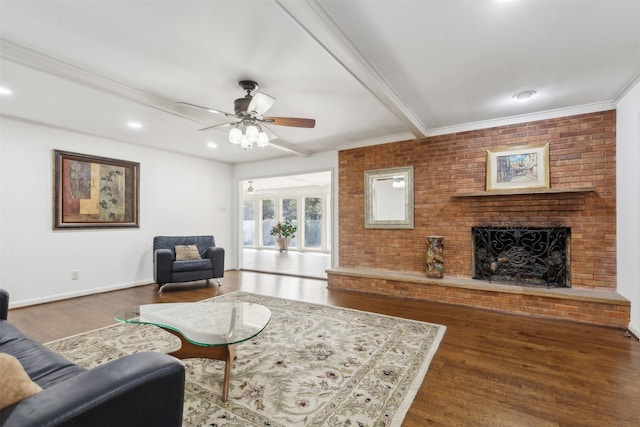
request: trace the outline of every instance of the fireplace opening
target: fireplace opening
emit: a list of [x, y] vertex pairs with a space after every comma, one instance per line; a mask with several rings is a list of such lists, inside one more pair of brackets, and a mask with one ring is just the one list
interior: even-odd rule
[[569, 262], [568, 258], [570, 229], [566, 227], [504, 227], [479, 226], [472, 227], [473, 243], [473, 278], [520, 285], [554, 287], [570, 287], [568, 271]]

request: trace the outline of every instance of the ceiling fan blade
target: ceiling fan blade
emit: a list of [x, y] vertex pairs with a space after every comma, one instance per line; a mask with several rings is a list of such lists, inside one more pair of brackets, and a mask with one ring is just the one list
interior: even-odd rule
[[246, 111], [250, 114], [254, 114], [258, 116], [261, 116], [268, 110], [272, 107], [276, 100], [272, 97], [266, 94], [260, 92], [256, 92], [253, 96], [251, 101]]
[[219, 129], [227, 126], [231, 126], [233, 123], [222, 123], [224, 124], [212, 125], [198, 130], [201, 131], [205, 131], [215, 129]]
[[295, 127], [308, 128], [314, 128], [316, 123], [315, 119], [302, 118], [284, 117], [264, 117], [264, 121], [270, 123], [274, 125]]
[[235, 117], [235, 114], [233, 114], [221, 111], [198, 105], [185, 102], [177, 102], [177, 104], [199, 109], [205, 110], [212, 113], [223, 115], [227, 117]]
[[279, 139], [278, 138], [278, 136], [270, 129], [265, 126], [261, 126], [261, 128], [267, 135], [269, 140]]

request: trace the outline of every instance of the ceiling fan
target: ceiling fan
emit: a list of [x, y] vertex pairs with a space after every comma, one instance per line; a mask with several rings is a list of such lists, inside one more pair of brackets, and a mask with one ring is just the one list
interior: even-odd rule
[[253, 180], [248, 180], [248, 186], [246, 190], [247, 194], [251, 195], [262, 194], [270, 194], [274, 192], [272, 191], [257, 190], [253, 185]]
[[231, 127], [229, 134], [229, 142], [240, 145], [244, 149], [251, 148], [255, 142], [260, 148], [269, 145], [269, 141], [278, 137], [273, 132], [263, 125], [273, 125], [306, 128], [314, 128], [316, 119], [285, 117], [268, 117], [262, 116], [275, 104], [275, 98], [261, 92], [255, 92], [259, 86], [255, 81], [243, 80], [238, 83], [246, 92], [246, 96], [234, 100], [234, 114], [206, 107], [185, 102], [178, 102], [178, 104], [204, 110], [227, 117], [239, 119], [237, 121], [205, 127], [201, 131], [225, 127]]

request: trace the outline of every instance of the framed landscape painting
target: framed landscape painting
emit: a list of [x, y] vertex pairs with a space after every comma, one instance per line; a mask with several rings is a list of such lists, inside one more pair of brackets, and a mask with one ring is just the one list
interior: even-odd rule
[[549, 144], [545, 143], [520, 147], [504, 147], [487, 150], [486, 167], [486, 191], [524, 189], [540, 189], [549, 188]]
[[139, 227], [139, 163], [63, 151], [54, 150], [54, 229], [79, 228], [98, 228]]

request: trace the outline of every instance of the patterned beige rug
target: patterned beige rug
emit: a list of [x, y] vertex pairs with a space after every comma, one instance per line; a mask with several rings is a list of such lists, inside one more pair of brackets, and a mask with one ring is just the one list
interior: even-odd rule
[[[335, 307], [311, 304], [241, 292], [236, 292], [211, 299], [218, 301], [244, 301], [258, 303], [269, 307], [272, 312], [271, 322], [259, 336], [237, 346], [237, 358], [233, 365], [229, 398], [226, 403], [221, 401], [221, 386], [223, 379], [223, 362], [204, 359], [185, 359], [187, 377], [183, 426], [400, 426], [427, 372], [430, 363], [445, 332], [444, 326]], [[138, 351], [170, 351], [178, 347], [179, 339], [156, 327], [145, 325], [117, 324], [108, 327], [51, 342], [47, 346], [80, 365], [90, 367]]]

